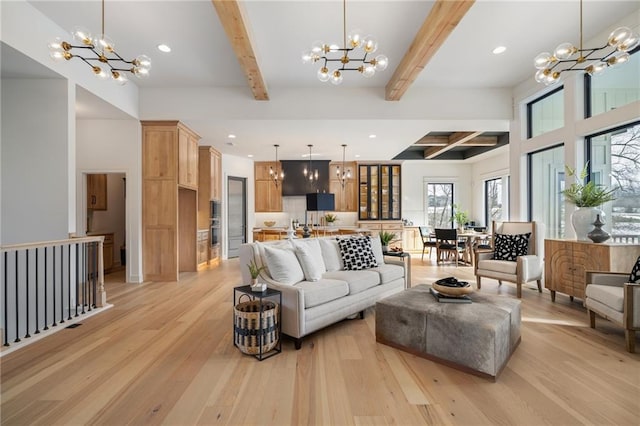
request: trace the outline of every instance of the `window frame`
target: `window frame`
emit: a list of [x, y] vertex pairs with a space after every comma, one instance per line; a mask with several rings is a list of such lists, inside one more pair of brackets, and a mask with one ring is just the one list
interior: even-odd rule
[[526, 123], [527, 139], [533, 138], [532, 134], [533, 132], [533, 113], [532, 109], [534, 104], [540, 102], [549, 97], [554, 95], [559, 92], [564, 90], [564, 85], [555, 88], [527, 103], [526, 104]]

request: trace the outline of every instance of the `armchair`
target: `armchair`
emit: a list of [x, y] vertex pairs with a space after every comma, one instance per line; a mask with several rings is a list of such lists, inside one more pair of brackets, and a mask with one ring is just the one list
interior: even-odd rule
[[626, 348], [628, 352], [635, 353], [635, 332], [640, 330], [640, 284], [629, 283], [629, 273], [619, 273], [586, 271], [585, 306], [589, 315], [590, 328], [595, 328], [595, 322], [596, 314], [624, 328]]
[[[543, 243], [544, 231], [544, 225], [538, 222], [499, 222], [493, 221], [492, 226], [491, 246], [495, 251], [488, 251], [484, 249], [478, 249], [474, 250], [475, 257], [474, 272], [476, 276], [477, 289], [481, 289], [481, 277], [497, 279], [501, 286], [503, 281], [515, 283], [517, 287], [517, 297], [522, 298], [522, 284], [532, 281], [537, 281], [538, 292], [542, 292], [543, 256], [544, 247]], [[525, 255], [519, 255], [515, 257], [515, 261], [507, 260], [498, 260], [494, 258], [496, 248], [496, 239], [498, 234], [511, 235], [525, 234], [530, 233]]]

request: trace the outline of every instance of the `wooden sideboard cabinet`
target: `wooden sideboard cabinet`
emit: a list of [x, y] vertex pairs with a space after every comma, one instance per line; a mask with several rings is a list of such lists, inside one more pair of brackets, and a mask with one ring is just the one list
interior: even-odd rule
[[585, 241], [550, 239], [545, 239], [545, 288], [550, 289], [552, 301], [555, 301], [556, 291], [569, 295], [573, 301], [573, 296], [584, 300], [586, 282], [585, 281], [585, 271], [593, 271], [630, 272], [637, 258], [640, 254], [640, 245], [608, 243], [597, 244]]

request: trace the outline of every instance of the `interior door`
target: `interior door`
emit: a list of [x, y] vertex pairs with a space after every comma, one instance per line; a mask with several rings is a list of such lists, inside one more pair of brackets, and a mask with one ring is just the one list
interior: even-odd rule
[[227, 244], [228, 250], [228, 258], [239, 257], [239, 246], [247, 241], [246, 232], [246, 178], [234, 177], [229, 176], [228, 179], [228, 200], [227, 204], [228, 208], [227, 216], [228, 220]]

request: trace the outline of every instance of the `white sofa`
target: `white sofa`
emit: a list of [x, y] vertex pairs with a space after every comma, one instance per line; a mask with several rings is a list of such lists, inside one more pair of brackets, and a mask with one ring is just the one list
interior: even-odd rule
[[[282, 333], [294, 338], [296, 349], [300, 349], [303, 337], [322, 328], [359, 313], [364, 318], [364, 310], [383, 298], [403, 290], [405, 286], [405, 268], [402, 262], [385, 260], [379, 238], [357, 237], [345, 237], [339, 238], [331, 237], [247, 243], [240, 246], [240, 264], [244, 285], [250, 284], [251, 280], [247, 265], [253, 260], [258, 266], [266, 266], [260, 274], [260, 281], [267, 283], [268, 287], [282, 291]], [[377, 266], [359, 270], [345, 270], [340, 244], [345, 245], [353, 244], [354, 240], [358, 244], [364, 244], [363, 253], [370, 247], [369, 260], [374, 256]], [[353, 260], [347, 254], [347, 268], [355, 266]], [[356, 267], [364, 266], [355, 262]]]

